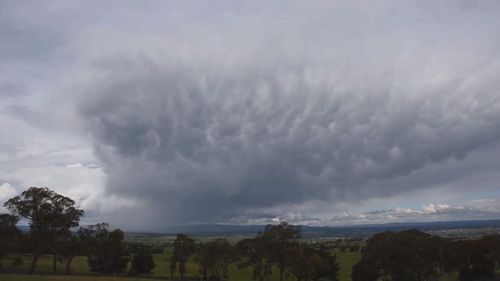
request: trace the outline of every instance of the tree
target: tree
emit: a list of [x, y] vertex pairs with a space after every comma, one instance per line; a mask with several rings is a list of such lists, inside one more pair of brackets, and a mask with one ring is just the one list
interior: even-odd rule
[[151, 273], [155, 266], [154, 260], [152, 255], [150, 254], [143, 253], [139, 253], [135, 255], [134, 255], [131, 261], [130, 273], [133, 275], [138, 274], [144, 274]]
[[335, 255], [332, 255], [325, 247], [314, 247], [305, 243], [293, 243], [289, 253], [290, 257], [287, 266], [287, 270], [294, 275], [297, 281], [316, 281], [320, 280], [325, 281], [338, 281], [338, 275], [340, 268]]
[[352, 275], [352, 281], [377, 281], [378, 279], [379, 274], [377, 269], [365, 259], [359, 262], [355, 265], [354, 266], [353, 265], [351, 277]]
[[264, 240], [259, 236], [255, 238], [250, 238], [244, 239], [239, 241], [237, 245], [238, 254], [245, 257], [243, 261], [238, 264], [239, 268], [248, 267], [252, 267], [252, 276], [253, 280], [260, 281], [264, 281], [268, 279], [272, 273], [272, 264], [270, 260], [269, 255], [268, 248]]
[[300, 237], [300, 226], [289, 225], [287, 222], [283, 222], [277, 225], [267, 225], [264, 232], [260, 235], [267, 245], [269, 249], [270, 258], [273, 263], [277, 265], [279, 272], [279, 280], [283, 281], [284, 277], [284, 273], [290, 256], [289, 251], [293, 243], [295, 243]]
[[362, 256], [361, 265], [354, 267], [352, 275], [358, 280], [373, 280], [372, 278], [362, 277], [363, 272], [372, 277], [376, 276], [382, 280], [432, 281], [438, 280], [442, 273], [440, 269], [444, 267], [443, 259], [443, 255], [445, 247], [444, 239], [413, 229], [399, 232], [400, 233], [386, 232], [377, 234], [368, 240], [367, 244], [361, 251]]
[[482, 279], [495, 277], [495, 267], [494, 250], [495, 244], [490, 244], [487, 237], [482, 239], [461, 241], [461, 259], [459, 265], [459, 272], [460, 280], [469, 281], [482, 280]]
[[92, 272], [97, 272], [107, 274], [118, 273], [122, 273], [126, 268], [129, 260], [127, 255], [124, 253], [123, 244], [124, 234], [120, 229], [116, 229], [110, 232], [106, 223], [98, 223], [100, 224], [91, 225], [85, 228], [79, 228], [79, 236], [83, 244], [83, 248], [86, 250], [87, 260], [90, 268]]
[[72, 234], [65, 237], [60, 237], [56, 242], [56, 251], [58, 254], [58, 259], [65, 264], [65, 272], [67, 275], [71, 274], [71, 264], [74, 257], [82, 253], [81, 242], [78, 236]]
[[175, 240], [173, 245], [174, 249], [171, 260], [170, 268], [172, 278], [174, 274], [178, 263], [178, 269], [181, 279], [184, 279], [184, 275], [186, 271], [186, 263], [188, 259], [195, 251], [195, 244], [193, 239], [188, 236], [184, 234], [180, 233], [181, 234], [177, 234], [176, 240]]
[[[30, 274], [34, 272], [36, 265], [38, 259], [46, 247], [53, 245], [53, 241], [60, 235], [65, 235], [69, 232], [71, 228], [78, 226], [80, 218], [84, 214], [83, 210], [77, 209], [73, 200], [69, 198], [54, 192], [45, 187], [31, 187], [19, 196], [14, 197], [8, 200], [4, 205], [9, 210], [20, 217], [28, 220], [30, 228], [30, 234], [33, 241], [32, 254], [32, 260], [28, 270]], [[54, 253], [54, 271], [56, 262], [55, 261], [56, 256]]]
[[227, 240], [222, 238], [218, 238], [203, 245], [199, 248], [198, 255], [196, 260], [199, 264], [203, 275], [203, 280], [216, 281], [220, 281], [227, 280], [228, 276], [228, 267], [233, 258], [232, 249], [230, 245]]
[[0, 214], [0, 271], [3, 265], [3, 260], [8, 251], [12, 249], [12, 246], [16, 238], [22, 233], [17, 229], [16, 225], [19, 219], [16, 216], [8, 214]]

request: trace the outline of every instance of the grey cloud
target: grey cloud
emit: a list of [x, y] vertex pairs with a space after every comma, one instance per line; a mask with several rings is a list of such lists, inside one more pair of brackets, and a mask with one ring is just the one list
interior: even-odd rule
[[[449, 24], [462, 15], [470, 16], [470, 10], [457, 10], [454, 15], [441, 15], [441, 20], [426, 22], [425, 32], [419, 30], [419, 20], [428, 13], [420, 10], [400, 27], [382, 38], [386, 22], [374, 22], [373, 33], [356, 33], [365, 22], [361, 20], [352, 27], [336, 26], [334, 18], [302, 23], [298, 31], [279, 24], [269, 30], [250, 30], [243, 36], [232, 32], [232, 27], [217, 26], [217, 30], [188, 27], [189, 33], [183, 36], [161, 34], [162, 39], [139, 35], [141, 43], [132, 41], [128, 34], [113, 36], [115, 43], [104, 40], [90, 44], [103, 44], [108, 50], [90, 54], [89, 74], [79, 101], [80, 111], [95, 142], [95, 148], [109, 176], [107, 189], [113, 193], [145, 199], [150, 202], [152, 210], [162, 212], [161, 218], [171, 222], [236, 217], [249, 208], [263, 208], [304, 202], [308, 200], [324, 200], [332, 203], [402, 193], [412, 190], [412, 186], [374, 187], [373, 181], [388, 181], [406, 176], [432, 163], [440, 163], [451, 158], [461, 160], [469, 153], [491, 142], [497, 142], [500, 136], [499, 61], [488, 52], [479, 53], [499, 45], [500, 41], [476, 35], [474, 27], [480, 28], [484, 22], [479, 21], [472, 27], [463, 25], [466, 35], [478, 40], [475, 44], [464, 44], [463, 34], [454, 34]], [[444, 34], [444, 41], [428, 45], [428, 38]], [[395, 10], [395, 18], [401, 17], [407, 12]], [[289, 19], [278, 13], [276, 21]], [[244, 27], [249, 23], [242, 21], [239, 26]], [[408, 30], [419, 31], [407, 35]], [[411, 41], [407, 46], [401, 42]]]
[[[7, 23], [0, 31], [10, 37], [13, 46], [34, 42], [16, 51], [7, 45], [0, 54], [23, 63], [39, 60], [56, 67], [50, 78], [63, 72], [58, 93], [51, 95], [41, 108], [12, 105], [7, 113], [39, 128], [49, 128], [56, 119], [69, 123], [62, 128], [77, 127], [71, 112], [73, 104], [84, 126], [83, 135], [89, 134], [97, 157], [107, 178], [106, 191], [118, 201], [142, 206], [122, 210], [116, 215], [118, 223], [151, 225], [197, 221], [269, 221], [281, 216], [314, 223], [319, 220], [305, 209], [288, 217], [286, 209], [298, 209], [314, 201], [330, 205], [356, 203], [369, 199], [401, 195], [468, 175], [467, 165], [456, 168], [456, 163], [470, 161], [470, 155], [498, 146], [500, 134], [500, 62], [498, 58], [500, 39], [495, 32], [500, 26], [500, 7], [494, 2], [408, 1], [404, 4], [393, 1], [378, 1], [373, 6], [331, 1], [320, 1], [307, 5], [300, 1], [277, 4], [263, 2], [201, 2], [125, 4], [90, 2], [72, 4], [62, 1], [43, 7], [34, 4], [30, 9], [44, 11], [33, 17], [15, 4], [8, 5], [11, 15], [0, 14], [0, 20]], [[42, 118], [49, 103], [61, 105], [61, 113]], [[26, 31], [12, 35], [12, 22], [25, 21]], [[48, 27], [46, 32], [33, 31], [33, 25]], [[35, 52], [43, 57], [23, 57], [24, 52]], [[428, 170], [430, 166], [444, 172], [439, 175]], [[146, 215], [151, 218], [129, 222]]]

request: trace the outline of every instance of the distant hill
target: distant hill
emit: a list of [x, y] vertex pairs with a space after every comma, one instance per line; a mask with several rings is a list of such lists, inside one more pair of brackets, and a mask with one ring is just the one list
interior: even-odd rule
[[[481, 220], [459, 221], [427, 222], [396, 223], [380, 224], [353, 225], [349, 226], [301, 226], [303, 236], [308, 237], [366, 237], [376, 233], [387, 231], [398, 231], [415, 228], [427, 232], [445, 233], [452, 230], [470, 233], [470, 230], [488, 229], [492, 232], [500, 233], [500, 219], [498, 220]], [[164, 235], [174, 235], [177, 233], [185, 233], [197, 236], [254, 236], [259, 232], [264, 230], [265, 225], [239, 225], [217, 224], [193, 224], [191, 225], [182, 225], [170, 226], [158, 231], [129, 231], [129, 233], [146, 233], [153, 236]], [[25, 225], [21, 225], [17, 227], [24, 232], [29, 232], [29, 227]]]
[[[340, 236], [345, 237], [364, 237], [375, 233], [387, 231], [398, 231], [415, 228], [424, 231], [429, 232], [462, 229], [498, 228], [500, 231], [500, 220], [473, 220], [471, 221], [457, 221], [435, 222], [390, 223], [386, 224], [359, 225], [351, 226], [301, 226], [303, 236], [334, 237]], [[254, 235], [263, 230], [265, 226], [261, 225], [237, 225], [215, 224], [197, 224], [195, 225], [187, 225], [171, 226], [165, 229], [162, 233], [168, 233], [172, 234], [179, 233], [187, 233], [193, 235], [219, 236]]]

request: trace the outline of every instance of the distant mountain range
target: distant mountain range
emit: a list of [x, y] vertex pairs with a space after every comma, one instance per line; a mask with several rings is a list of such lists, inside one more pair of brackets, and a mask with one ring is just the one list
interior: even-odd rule
[[[386, 231], [398, 231], [415, 228], [424, 231], [437, 231], [459, 229], [500, 228], [500, 220], [483, 220], [461, 221], [429, 222], [396, 223], [363, 225], [341, 226], [301, 226], [303, 236], [333, 237], [337, 236], [362, 237], [376, 233]], [[250, 235], [254, 235], [263, 230], [265, 226], [261, 225], [238, 225], [216, 224], [196, 224], [194, 225], [185, 225], [171, 226], [162, 231], [163, 234], [186, 233], [193, 235], [221, 236]]]
[[[379, 232], [390, 231], [398, 231], [415, 228], [427, 232], [452, 230], [457, 229], [470, 229], [493, 228], [500, 230], [500, 219], [496, 220], [481, 220], [459, 221], [427, 222], [396, 223], [356, 225], [348, 226], [301, 226], [302, 235], [308, 237], [365, 237]], [[217, 224], [194, 224], [190, 225], [182, 225], [170, 226], [159, 231], [130, 231], [134, 233], [147, 233], [154, 236], [159, 235], [166, 235], [180, 233], [185, 233], [198, 236], [252, 236], [265, 229], [265, 225], [239, 225]], [[29, 231], [29, 226], [18, 226], [23, 231]]]

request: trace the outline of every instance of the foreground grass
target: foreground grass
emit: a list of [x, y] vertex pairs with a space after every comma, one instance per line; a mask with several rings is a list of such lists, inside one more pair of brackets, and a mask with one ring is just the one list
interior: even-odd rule
[[[36, 274], [32, 275], [26, 275], [25, 273], [29, 264], [30, 255], [22, 255], [25, 262], [21, 267], [16, 269], [11, 266], [14, 257], [11, 256], [7, 257], [4, 263], [5, 269], [10, 274], [0, 274], [0, 281], [93, 281], [150, 281], [171, 280], [169, 269], [170, 254], [156, 254], [154, 257], [156, 266], [153, 273], [134, 277], [124, 274], [117, 276], [101, 276], [90, 272], [87, 262], [85, 257], [76, 257], [72, 264], [72, 275], [68, 276], [64, 275], [64, 266], [58, 263], [58, 271], [56, 275], [52, 274], [52, 256], [42, 256], [37, 264]], [[351, 274], [352, 268], [360, 259], [360, 254], [356, 252], [338, 252], [336, 253], [341, 269], [339, 275], [339, 281], [351, 281]], [[231, 264], [229, 270], [229, 280], [236, 281], [252, 281], [252, 274], [249, 268], [239, 269], [236, 264]], [[199, 280], [198, 265], [192, 260], [187, 263], [187, 279]], [[441, 281], [454, 281], [458, 279], [455, 273], [441, 277]], [[278, 281], [278, 270], [273, 270], [273, 275], [270, 281]], [[286, 281], [293, 281], [294, 278], [287, 276]], [[15, 272], [19, 274], [11, 274]]]
[[3, 281], [90, 281], [94, 280], [99, 281], [143, 281], [147, 280], [154, 281], [164, 281], [164, 279], [147, 279], [143, 278], [121, 277], [99, 276], [73, 276], [51, 275], [36, 275], [14, 274], [0, 274], [0, 279]]

